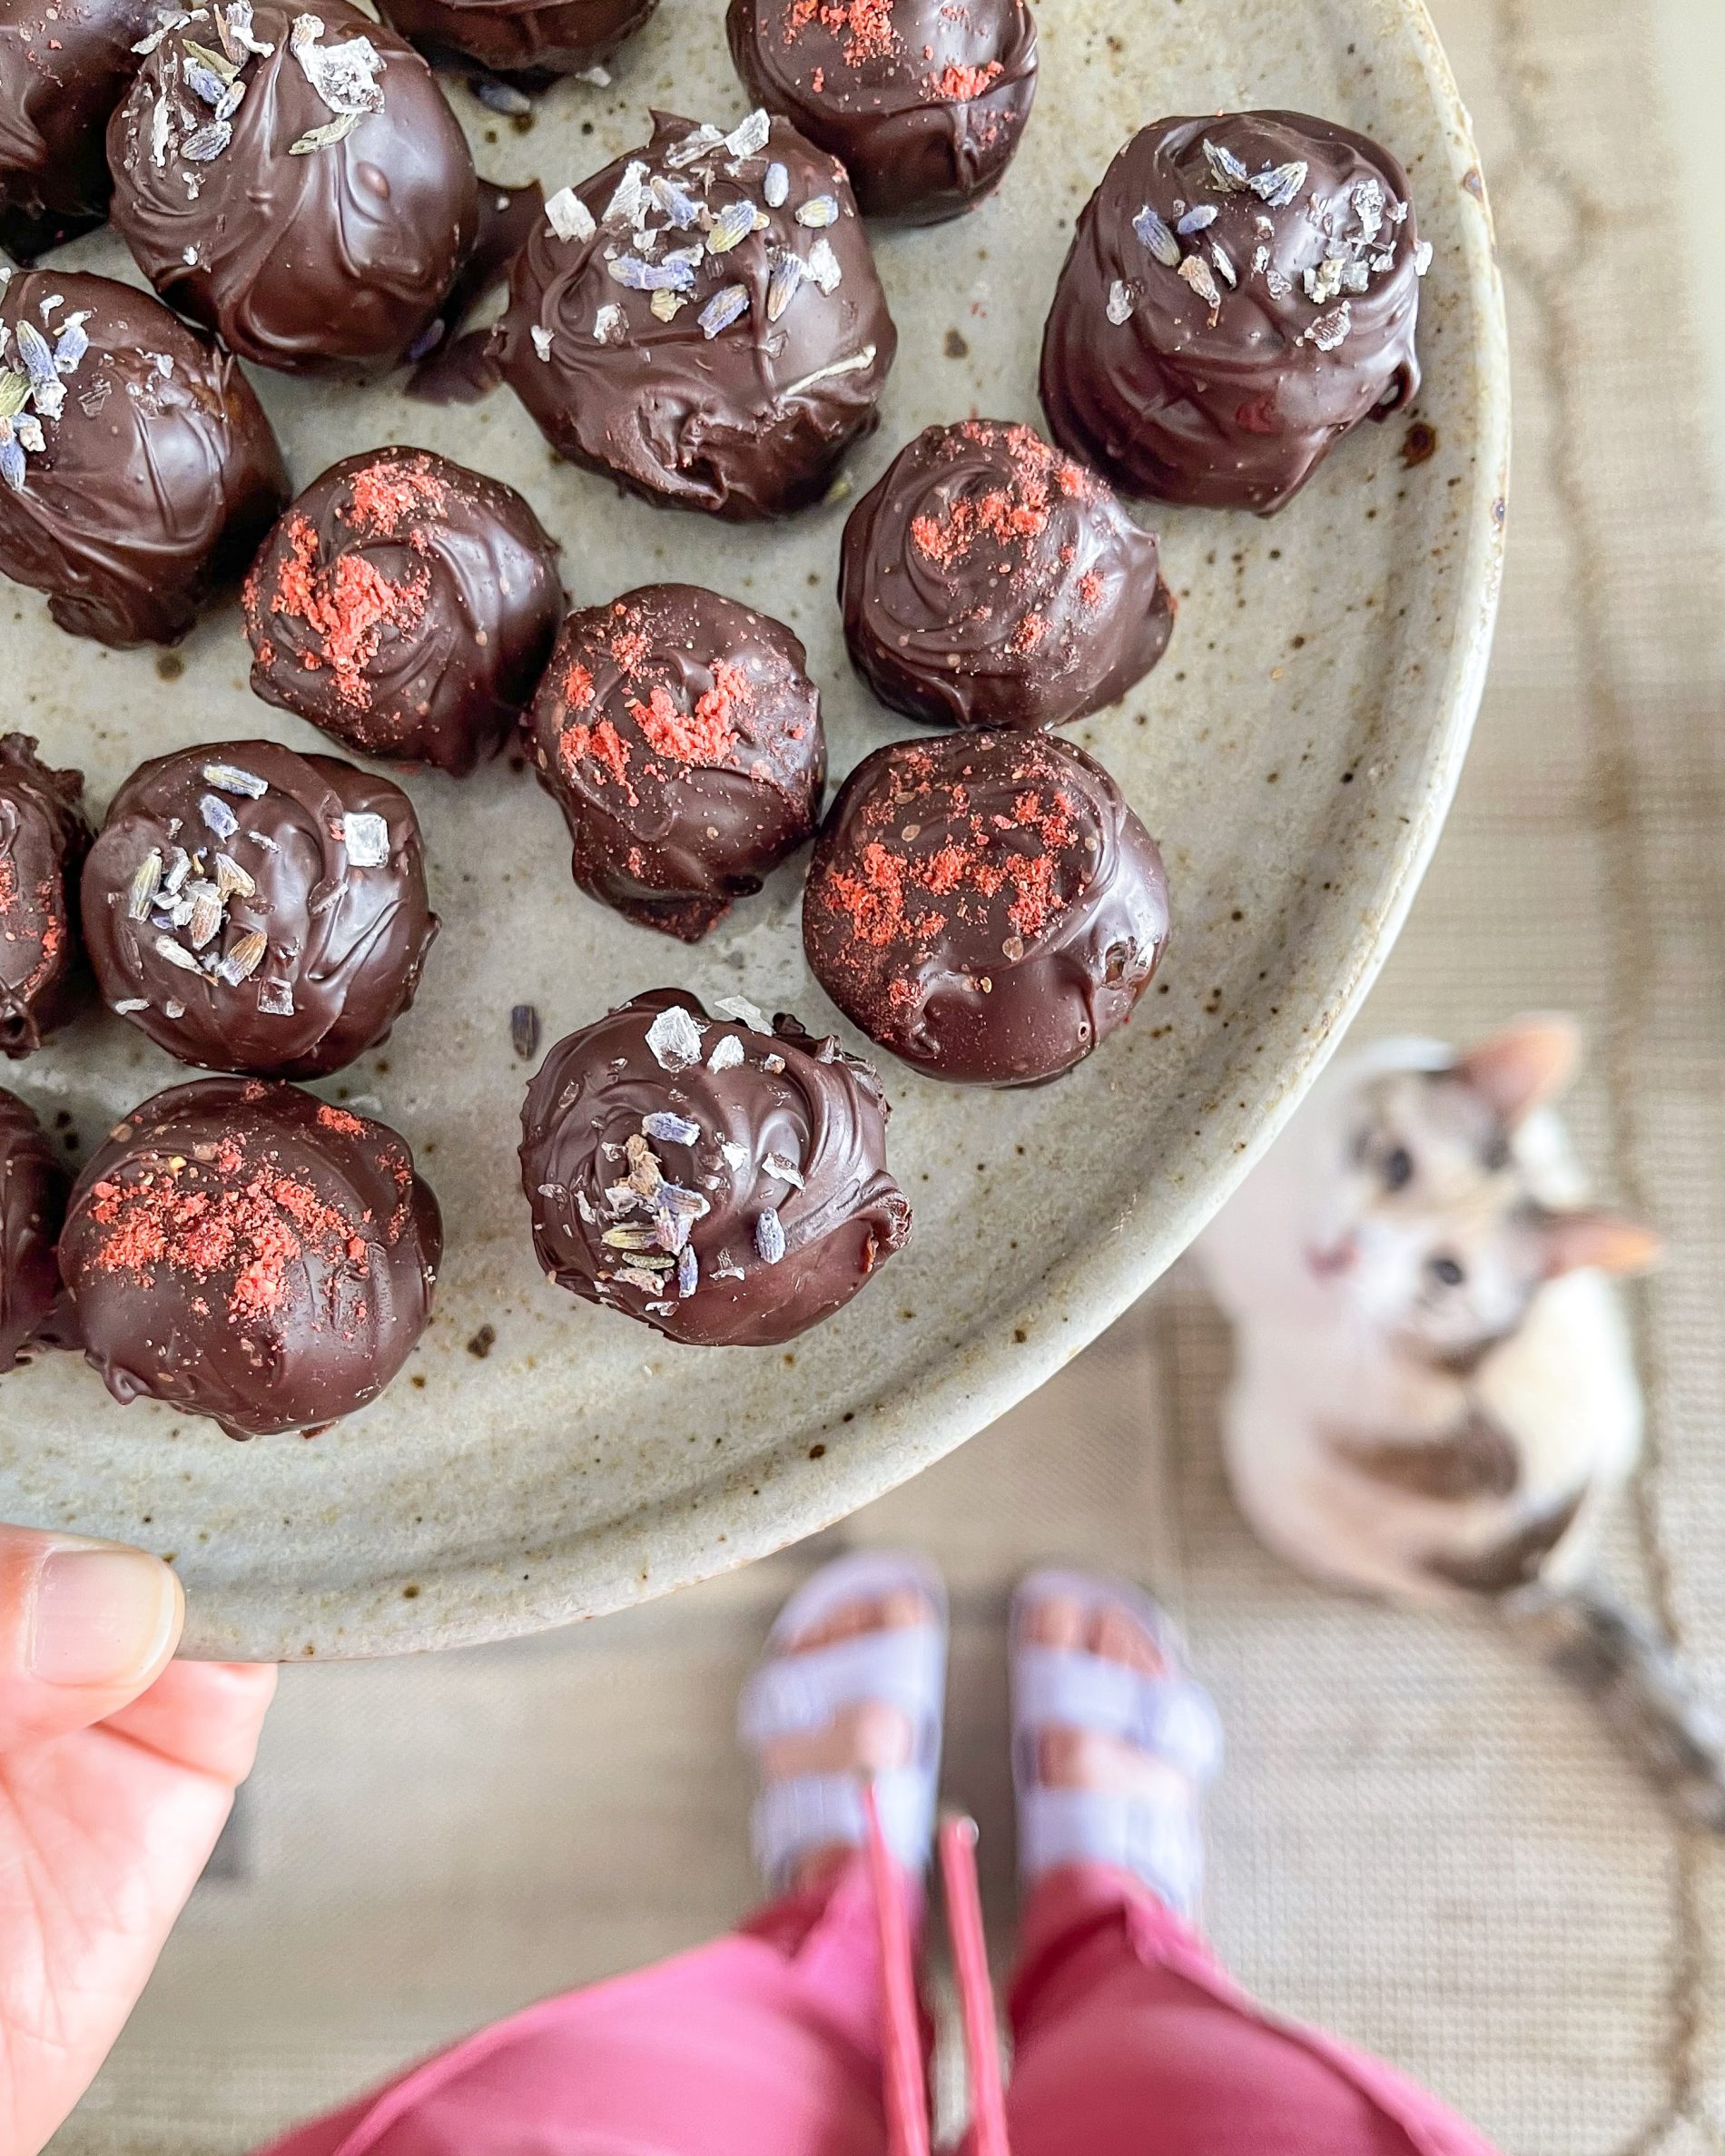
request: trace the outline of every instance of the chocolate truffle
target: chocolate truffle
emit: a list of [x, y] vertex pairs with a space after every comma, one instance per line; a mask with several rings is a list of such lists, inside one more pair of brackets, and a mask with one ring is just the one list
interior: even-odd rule
[[834, 802], [817, 844], [804, 898], [803, 933], [808, 961], [830, 997], [864, 1033], [932, 1078], [999, 1086], [1035, 1083], [1068, 1071], [1127, 1019], [1155, 970], [1168, 937], [1166, 881], [1157, 846], [1099, 762], [1056, 736], [1016, 731], [966, 733], [881, 748], [854, 770]]
[[817, 689], [806, 675], [804, 647], [783, 624], [703, 588], [661, 584], [568, 616], [527, 725], [540, 781], [561, 806], [573, 841], [572, 871], [579, 887], [631, 920], [693, 943], [727, 912], [734, 900], [760, 891], [764, 875], [815, 833], [827, 763]]
[[213, 596], [241, 575], [289, 493], [280, 448], [251, 389], [231, 359], [146, 293], [101, 276], [39, 271], [0, 276], [0, 574], [48, 594], [50, 615], [62, 628], [116, 646], [178, 641]]
[[870, 428], [898, 340], [844, 171], [785, 124], [757, 111], [729, 133], [657, 113], [651, 143], [575, 188], [559, 189], [513, 267], [510, 304], [493, 344], [503, 375], [560, 454], [647, 497], [741, 520], [770, 517], [820, 497], [846, 448]]
[[87, 1358], [122, 1405], [143, 1396], [212, 1418], [234, 1438], [319, 1429], [370, 1403], [394, 1377], [427, 1326], [443, 1240], [439, 1205], [396, 1132], [283, 1084], [214, 1078], [165, 1090], [133, 1111], [87, 1164], [71, 1196], [60, 1258]]
[[1173, 602], [1159, 572], [1157, 539], [1129, 521], [1107, 483], [1020, 425], [975, 419], [926, 430], [904, 449], [851, 515], [844, 536], [839, 593], [853, 659], [885, 704], [937, 724], [1029, 727], [1059, 724], [1115, 703], [1160, 659], [1172, 628]]
[[252, 740], [190, 747], [144, 763], [122, 785], [83, 871], [84, 932], [104, 999], [172, 1056], [202, 1068], [266, 1076], [311, 1078], [333, 1072], [383, 1039], [412, 999], [439, 920], [428, 908], [419, 831], [409, 799], [389, 782], [327, 755], [301, 756], [274, 743]]
[[64, 1344], [68, 1325], [54, 1246], [65, 1207], [68, 1178], [32, 1110], [12, 1092], [0, 1088], [0, 1373], [14, 1368], [28, 1346], [38, 1343]]
[[268, 0], [221, 0], [209, 18], [181, 21], [172, 14], [109, 128], [109, 152], [115, 182], [113, 218], [143, 271], [172, 306], [216, 330], [232, 353], [263, 366], [294, 372], [382, 369], [399, 360], [434, 318], [474, 238], [478, 189], [468, 143], [426, 63], [403, 38], [340, 0], [321, 0], [315, 14]]
[[603, 60], [647, 22], [658, 0], [384, 0], [383, 14], [395, 26], [434, 57], [462, 56], [501, 76], [529, 84], [584, 71]]
[[1081, 215], [1046, 328], [1040, 392], [1055, 438], [1075, 455], [1098, 464], [1123, 491], [1200, 506], [1275, 511], [1291, 498], [1338, 438], [1365, 417], [1383, 418], [1414, 398], [1421, 379], [1414, 348], [1419, 280], [1431, 256], [1418, 236], [1404, 168], [1373, 141], [1329, 122], [1280, 111], [1155, 122], [1121, 150]]
[[500, 483], [422, 449], [389, 448], [344, 459], [301, 494], [267, 540], [245, 585], [245, 619], [254, 657], [251, 685], [265, 701], [296, 713], [347, 745], [373, 756], [420, 761], [462, 776], [498, 750], [532, 695], [552, 647], [563, 605], [555, 544], [522, 496]]
[[30, 1055], [74, 1011], [82, 978], [78, 918], [79, 875], [93, 835], [84, 810], [82, 772], [53, 770], [39, 760], [34, 737], [13, 732], [0, 738], [0, 1051], [15, 1059]]
[[751, 94], [843, 162], [863, 214], [926, 223], [954, 216], [998, 185], [1017, 148], [1034, 99], [1038, 61], [1036, 27], [1025, 0], [730, 0], [727, 25], [732, 58]]
[[104, 221], [112, 187], [105, 151], [106, 123], [139, 64], [131, 47], [146, 33], [150, 12], [145, 0], [0, 0], [0, 247], [25, 261]]
[[762, 1346], [790, 1340], [846, 1304], [911, 1234], [911, 1206], [884, 1165], [888, 1107], [872, 1068], [782, 1018], [773, 1022], [741, 999], [720, 999], [715, 1018], [695, 998], [667, 989], [643, 995], [554, 1046], [527, 1092], [520, 1157], [537, 1254], [548, 1276], [574, 1294], [645, 1322], [672, 1339], [695, 1345]]

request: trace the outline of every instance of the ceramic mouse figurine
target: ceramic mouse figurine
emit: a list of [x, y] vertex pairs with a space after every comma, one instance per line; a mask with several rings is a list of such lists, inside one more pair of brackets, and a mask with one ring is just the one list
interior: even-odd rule
[[1545, 1650], [1589, 1689], [1642, 1762], [1690, 1816], [1725, 1829], [1725, 1744], [1678, 1672], [1669, 1644], [1599, 1587], [1592, 1573], [1602, 1526], [1640, 1459], [1643, 1408], [1625, 1320], [1612, 1277], [1646, 1270], [1661, 1251], [1654, 1230], [1593, 1206], [1552, 1103], [1572, 1078], [1581, 1048], [1572, 1020], [1524, 1017], [1464, 1053], [1426, 1039], [1387, 1039], [1335, 1064], [1196, 1247], [1211, 1289], [1236, 1327], [1236, 1367], [1223, 1422], [1227, 1464], [1240, 1508], [1267, 1544], [1304, 1571], [1336, 1584], [1412, 1602], [1486, 1605], [1536, 1632]]

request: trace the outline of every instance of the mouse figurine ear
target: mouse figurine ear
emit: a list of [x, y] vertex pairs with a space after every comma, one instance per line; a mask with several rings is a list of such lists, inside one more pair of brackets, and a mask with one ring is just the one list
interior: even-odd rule
[[1594, 1207], [1547, 1214], [1540, 1222], [1548, 1278], [1586, 1268], [1621, 1276], [1646, 1272], [1661, 1261], [1664, 1246], [1662, 1236], [1650, 1226]]
[[1523, 1016], [1464, 1053], [1454, 1067], [1454, 1073], [1484, 1098], [1506, 1130], [1513, 1131], [1534, 1109], [1560, 1095], [1572, 1078], [1582, 1053], [1582, 1036], [1576, 1021], [1564, 1014], [1548, 1013]]

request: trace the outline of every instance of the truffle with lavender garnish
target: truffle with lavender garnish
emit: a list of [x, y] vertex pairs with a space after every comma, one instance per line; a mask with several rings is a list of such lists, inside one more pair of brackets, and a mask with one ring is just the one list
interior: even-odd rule
[[439, 921], [428, 906], [420, 835], [411, 802], [390, 782], [327, 755], [301, 756], [274, 743], [251, 740], [190, 747], [144, 763], [122, 785], [84, 868], [82, 901], [85, 939], [104, 1001], [171, 1054], [206, 1069], [310, 1078], [335, 1071], [382, 1040], [411, 1002]]
[[1159, 660], [1169, 638], [1175, 607], [1160, 572], [1157, 538], [1129, 519], [1107, 483], [1022, 425], [973, 419], [929, 428], [905, 448], [853, 512], [844, 534], [839, 589], [851, 656], [883, 703], [920, 719], [941, 724], [1032, 727], [1060, 724], [1114, 704]]
[[991, 192], [1004, 176], [1029, 117], [1036, 88], [1038, 57], [1036, 24], [1025, 0], [730, 0], [726, 25], [733, 60], [752, 96], [844, 163], [863, 214], [924, 223], [954, 216]]
[[104, 222], [112, 188], [105, 147], [105, 125], [139, 64], [132, 47], [145, 33], [151, 12], [147, 0], [0, 0], [0, 247], [25, 262]]
[[1015, 732], [966, 732], [885, 746], [857, 765], [833, 803], [818, 841], [804, 894], [803, 937], [809, 964], [833, 1000], [869, 1037], [932, 1078], [1001, 1087], [1041, 1082], [1070, 1069], [1129, 1018], [1160, 961], [1169, 932], [1166, 880], [1157, 846], [1099, 763], [1056, 735]]
[[573, 841], [572, 871], [579, 887], [632, 920], [693, 943], [743, 898], [758, 891], [767, 873], [814, 835], [827, 765], [818, 693], [806, 673], [804, 646], [783, 624], [704, 588], [660, 584], [568, 616], [527, 725], [539, 781], [560, 804]]
[[513, 268], [509, 305], [493, 346], [503, 375], [558, 452], [648, 498], [741, 520], [774, 516], [821, 497], [846, 448], [870, 429], [898, 340], [843, 168], [780, 121], [758, 110], [730, 130], [656, 113], [651, 143], [576, 187], [558, 188]]
[[432, 1189], [416, 1174], [409, 1147], [392, 1130], [288, 1085], [212, 1078], [167, 1090], [133, 1109], [87, 1164], [72, 1194], [60, 1245], [61, 1265], [86, 1357], [122, 1405], [145, 1398], [213, 1419], [233, 1438], [317, 1430], [371, 1402], [398, 1373], [427, 1326], [442, 1246], [441, 1219]]
[[14, 1059], [29, 1056], [71, 1015], [78, 1001], [83, 969], [78, 924], [78, 877], [93, 835], [84, 807], [84, 779], [81, 771], [54, 769], [41, 763], [34, 737], [14, 732], [0, 738], [0, 1052]]
[[275, 437], [251, 388], [229, 356], [147, 294], [107, 278], [80, 273], [0, 271], [0, 574], [47, 594], [51, 616], [64, 629], [116, 646], [178, 641], [212, 599], [240, 576], [287, 497], [286, 474]]
[[1102, 469], [1122, 491], [1194, 505], [1274, 512], [1288, 501], [1340, 438], [1365, 418], [1383, 418], [1413, 400], [1421, 378], [1414, 349], [1419, 285], [1432, 251], [1419, 238], [1405, 171], [1372, 140], [1328, 121], [1275, 111], [1155, 122], [1121, 151], [1081, 215], [1046, 327], [1041, 365], [1041, 398], [1057, 442]]
[[67, 1317], [55, 1247], [66, 1204], [67, 1175], [31, 1108], [8, 1090], [0, 1088], [0, 1373], [13, 1369], [34, 1344], [67, 1344]]
[[528, 1088], [522, 1114], [521, 1170], [539, 1264], [557, 1285], [692, 1345], [763, 1346], [786, 1342], [840, 1309], [911, 1234], [912, 1208], [884, 1164], [888, 1106], [872, 1067], [782, 1017], [772, 1021], [742, 998], [720, 999], [711, 1013], [695, 998], [666, 989], [640, 996], [554, 1046]]
[[535, 86], [558, 76], [583, 74], [606, 59], [652, 16], [658, 0], [383, 0], [382, 13], [390, 23], [438, 61], [455, 56], [470, 60], [506, 80]]
[[109, 153], [115, 182], [113, 220], [144, 274], [171, 305], [215, 330], [236, 356], [283, 371], [375, 371], [394, 365], [429, 329], [476, 234], [477, 182], [467, 142], [425, 61], [399, 34], [340, 0], [322, 0], [316, 13], [266, 0], [214, 0], [203, 13], [161, 9], [137, 79], [109, 125]]
[[460, 777], [494, 754], [513, 731], [546, 666], [563, 607], [557, 546], [524, 497], [502, 483], [419, 448], [387, 448], [343, 459], [297, 497], [265, 543], [244, 586], [245, 622], [253, 655], [251, 686], [264, 700], [301, 715], [344, 744], [374, 757], [424, 762]]

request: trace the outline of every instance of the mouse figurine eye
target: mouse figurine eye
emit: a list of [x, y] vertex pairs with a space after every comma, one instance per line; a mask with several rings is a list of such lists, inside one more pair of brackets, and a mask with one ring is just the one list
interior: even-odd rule
[[1428, 1269], [1433, 1277], [1443, 1285], [1452, 1287], [1460, 1285], [1465, 1278], [1464, 1268], [1454, 1257], [1446, 1255], [1434, 1257], [1429, 1261]]
[[1385, 1156], [1380, 1165], [1380, 1175], [1385, 1188], [1390, 1192], [1400, 1191], [1411, 1182], [1414, 1175], [1414, 1161], [1406, 1147], [1397, 1146]]

